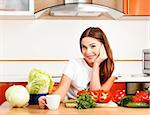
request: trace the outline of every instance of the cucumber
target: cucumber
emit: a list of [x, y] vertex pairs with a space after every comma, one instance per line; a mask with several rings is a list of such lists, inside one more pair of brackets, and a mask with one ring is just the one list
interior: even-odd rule
[[142, 102], [129, 102], [124, 106], [128, 107], [139, 108], [150, 108], [150, 104], [149, 104]]
[[123, 97], [122, 97], [121, 101], [117, 104], [120, 106], [126, 106], [124, 105], [128, 104], [128, 102], [132, 102], [132, 96], [125, 96]]
[[150, 94], [150, 87], [148, 87], [148, 91]]

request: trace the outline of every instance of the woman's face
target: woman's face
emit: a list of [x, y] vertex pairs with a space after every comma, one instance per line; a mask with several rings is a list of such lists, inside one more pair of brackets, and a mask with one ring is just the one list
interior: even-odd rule
[[88, 65], [92, 66], [94, 62], [99, 55], [100, 51], [100, 46], [101, 48], [102, 43], [96, 39], [91, 37], [84, 37], [81, 42], [81, 47], [82, 49], [81, 50], [85, 60], [88, 64]]

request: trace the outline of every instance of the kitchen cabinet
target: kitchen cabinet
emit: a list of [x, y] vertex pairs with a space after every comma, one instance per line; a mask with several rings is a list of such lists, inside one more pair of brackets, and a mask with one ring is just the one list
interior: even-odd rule
[[64, 0], [35, 0], [35, 12], [36, 12], [47, 7], [53, 6], [56, 5], [63, 4], [64, 2]]
[[150, 15], [150, 0], [124, 0], [124, 12], [128, 15], [138, 15], [142, 16], [146, 15]]
[[92, 3], [106, 6], [120, 11], [123, 12], [123, 0], [92, 0]]
[[6, 0], [0, 0], [0, 19], [11, 17], [34, 17], [34, 0], [23, 0], [25, 1], [19, 0], [10, 0], [12, 1]]

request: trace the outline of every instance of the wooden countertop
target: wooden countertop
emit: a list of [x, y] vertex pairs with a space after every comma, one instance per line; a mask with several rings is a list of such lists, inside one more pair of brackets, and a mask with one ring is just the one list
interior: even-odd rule
[[11, 108], [7, 102], [3, 103], [0, 107], [0, 115], [30, 115], [34, 114], [39, 115], [51, 115], [49, 114], [54, 115], [54, 114], [67, 115], [76, 115], [81, 114], [81, 115], [85, 114], [90, 115], [88, 114], [101, 115], [99, 114], [104, 115], [150, 115], [150, 108], [132, 108], [118, 107], [110, 108], [112, 107], [106, 108], [97, 108], [87, 109], [79, 110], [75, 108], [66, 108], [63, 103], [60, 105], [58, 110], [56, 111], [52, 111], [48, 109], [39, 109], [38, 105], [30, 105], [24, 108]]

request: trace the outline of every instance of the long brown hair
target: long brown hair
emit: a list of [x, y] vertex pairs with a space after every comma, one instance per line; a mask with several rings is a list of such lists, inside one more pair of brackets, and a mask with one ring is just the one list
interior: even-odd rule
[[114, 65], [112, 51], [109, 45], [109, 43], [105, 34], [100, 28], [96, 27], [90, 27], [86, 29], [82, 34], [80, 38], [80, 48], [82, 53], [81, 42], [84, 37], [90, 37], [94, 38], [98, 40], [102, 43], [103, 43], [104, 47], [105, 47], [108, 58], [101, 63], [100, 66], [100, 71], [99, 69], [100, 73], [99, 71], [100, 75], [100, 80], [101, 84], [105, 83], [110, 76], [111, 78], [112, 73], [114, 69]]

